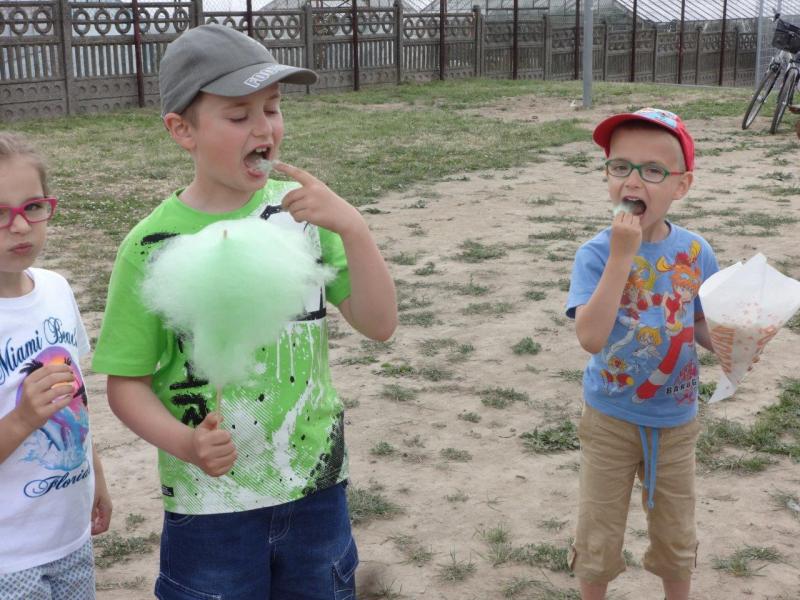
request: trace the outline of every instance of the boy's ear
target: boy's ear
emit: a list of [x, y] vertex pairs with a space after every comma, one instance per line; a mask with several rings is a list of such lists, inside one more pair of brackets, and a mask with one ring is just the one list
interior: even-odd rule
[[191, 151], [194, 147], [193, 129], [188, 121], [178, 113], [167, 113], [163, 118], [164, 125], [173, 139], [177, 143], [187, 151]]
[[679, 184], [676, 188], [675, 193], [672, 199], [677, 200], [683, 198], [688, 192], [693, 182], [693, 172], [690, 171], [683, 174], [681, 177]]

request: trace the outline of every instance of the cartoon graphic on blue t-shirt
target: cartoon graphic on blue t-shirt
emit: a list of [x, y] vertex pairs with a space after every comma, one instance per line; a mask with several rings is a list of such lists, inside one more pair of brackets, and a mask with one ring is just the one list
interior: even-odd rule
[[[37, 462], [43, 467], [50, 470], [70, 470], [80, 466], [86, 461], [85, 441], [89, 428], [86, 391], [80, 372], [66, 349], [58, 346], [50, 346], [22, 367], [22, 373], [28, 376], [37, 370], [49, 364], [65, 364], [70, 366], [74, 379], [69, 390], [65, 389], [65, 393], [71, 393], [72, 399], [68, 405], [53, 416], [25, 442], [27, 453], [23, 460]], [[22, 394], [22, 384], [19, 385], [15, 403], [19, 405]]]
[[[702, 279], [702, 273], [696, 263], [701, 249], [699, 242], [695, 240], [691, 242], [689, 252], [678, 252], [672, 265], [662, 255], [657, 262], [656, 268], [659, 272], [670, 273], [672, 291], [660, 298], [665, 317], [665, 331], [670, 341], [666, 354], [659, 365], [637, 389], [632, 399], [636, 402], [642, 402], [651, 398], [673, 373], [683, 346], [694, 344], [694, 325], [685, 325], [683, 321], [687, 313], [686, 307], [696, 298]], [[676, 389], [673, 393], [683, 392], [687, 382], [680, 382], [681, 389]], [[697, 387], [696, 377], [693, 386]], [[679, 387], [677, 383], [674, 387]]]
[[[616, 320], [605, 347], [591, 358], [584, 374], [584, 396], [588, 404], [610, 416], [648, 427], [673, 427], [684, 423], [694, 417], [699, 385], [697, 355], [694, 337], [694, 320], [703, 314], [698, 295], [700, 284], [718, 269], [713, 251], [701, 237], [670, 223], [670, 234], [660, 242], [643, 242], [634, 260], [621, 297]], [[581, 246], [576, 256], [567, 304], [567, 315], [574, 318], [576, 307], [586, 304], [596, 288], [608, 260], [610, 232], [608, 228]]]

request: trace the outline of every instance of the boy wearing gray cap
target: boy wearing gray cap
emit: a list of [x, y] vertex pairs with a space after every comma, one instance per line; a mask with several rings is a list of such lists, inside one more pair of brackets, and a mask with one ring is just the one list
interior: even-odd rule
[[[394, 283], [359, 211], [306, 171], [276, 161], [284, 130], [279, 82], [312, 84], [317, 76], [310, 70], [279, 64], [261, 44], [227, 27], [205, 24], [184, 33], [169, 45], [161, 62], [159, 79], [163, 122], [173, 139], [192, 156], [195, 168], [192, 182], [166, 199], [128, 233], [118, 253], [111, 279], [105, 315], [93, 362], [93, 370], [108, 374], [108, 397], [112, 410], [130, 429], [159, 448], [159, 471], [165, 511], [156, 597], [165, 600], [192, 598], [324, 600], [355, 598], [355, 570], [359, 560], [351, 532], [346, 501], [347, 459], [343, 434], [343, 406], [331, 384], [327, 355], [326, 300], [332, 302], [355, 329], [372, 339], [385, 340], [393, 334], [397, 319]], [[167, 237], [194, 233], [219, 220], [258, 217], [303, 232], [319, 250], [319, 260], [336, 268], [338, 276], [306, 301], [306, 313], [287, 326], [279, 341], [259, 349], [255, 378], [224, 388], [225, 427], [214, 407], [215, 390], [194, 373], [183, 342], [157, 315], [147, 311], [139, 291], [148, 259]], [[269, 180], [267, 164], [295, 181]]]

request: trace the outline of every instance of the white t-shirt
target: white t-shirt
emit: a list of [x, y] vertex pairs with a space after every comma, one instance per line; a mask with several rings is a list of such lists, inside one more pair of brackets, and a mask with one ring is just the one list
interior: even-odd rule
[[19, 298], [0, 298], [0, 419], [11, 412], [17, 404], [25, 377], [42, 366], [55, 363], [70, 364], [75, 377], [72, 402], [56, 414], [41, 428], [33, 432], [0, 466], [0, 574], [18, 571], [62, 558], [83, 545], [90, 537], [90, 516], [94, 490], [94, 479], [86, 393], [78, 359], [89, 352], [89, 343], [72, 290], [64, 277], [50, 271], [32, 268], [25, 272], [34, 280], [34, 291]]

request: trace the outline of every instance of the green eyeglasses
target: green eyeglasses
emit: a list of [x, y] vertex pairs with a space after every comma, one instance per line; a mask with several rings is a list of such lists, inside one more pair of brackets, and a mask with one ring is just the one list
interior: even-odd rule
[[637, 170], [642, 180], [652, 183], [662, 183], [669, 175], [680, 175], [686, 172], [671, 172], [662, 166], [656, 163], [636, 164], [624, 159], [610, 159], [605, 162], [606, 172], [611, 176], [623, 178], [628, 177], [634, 169]]

